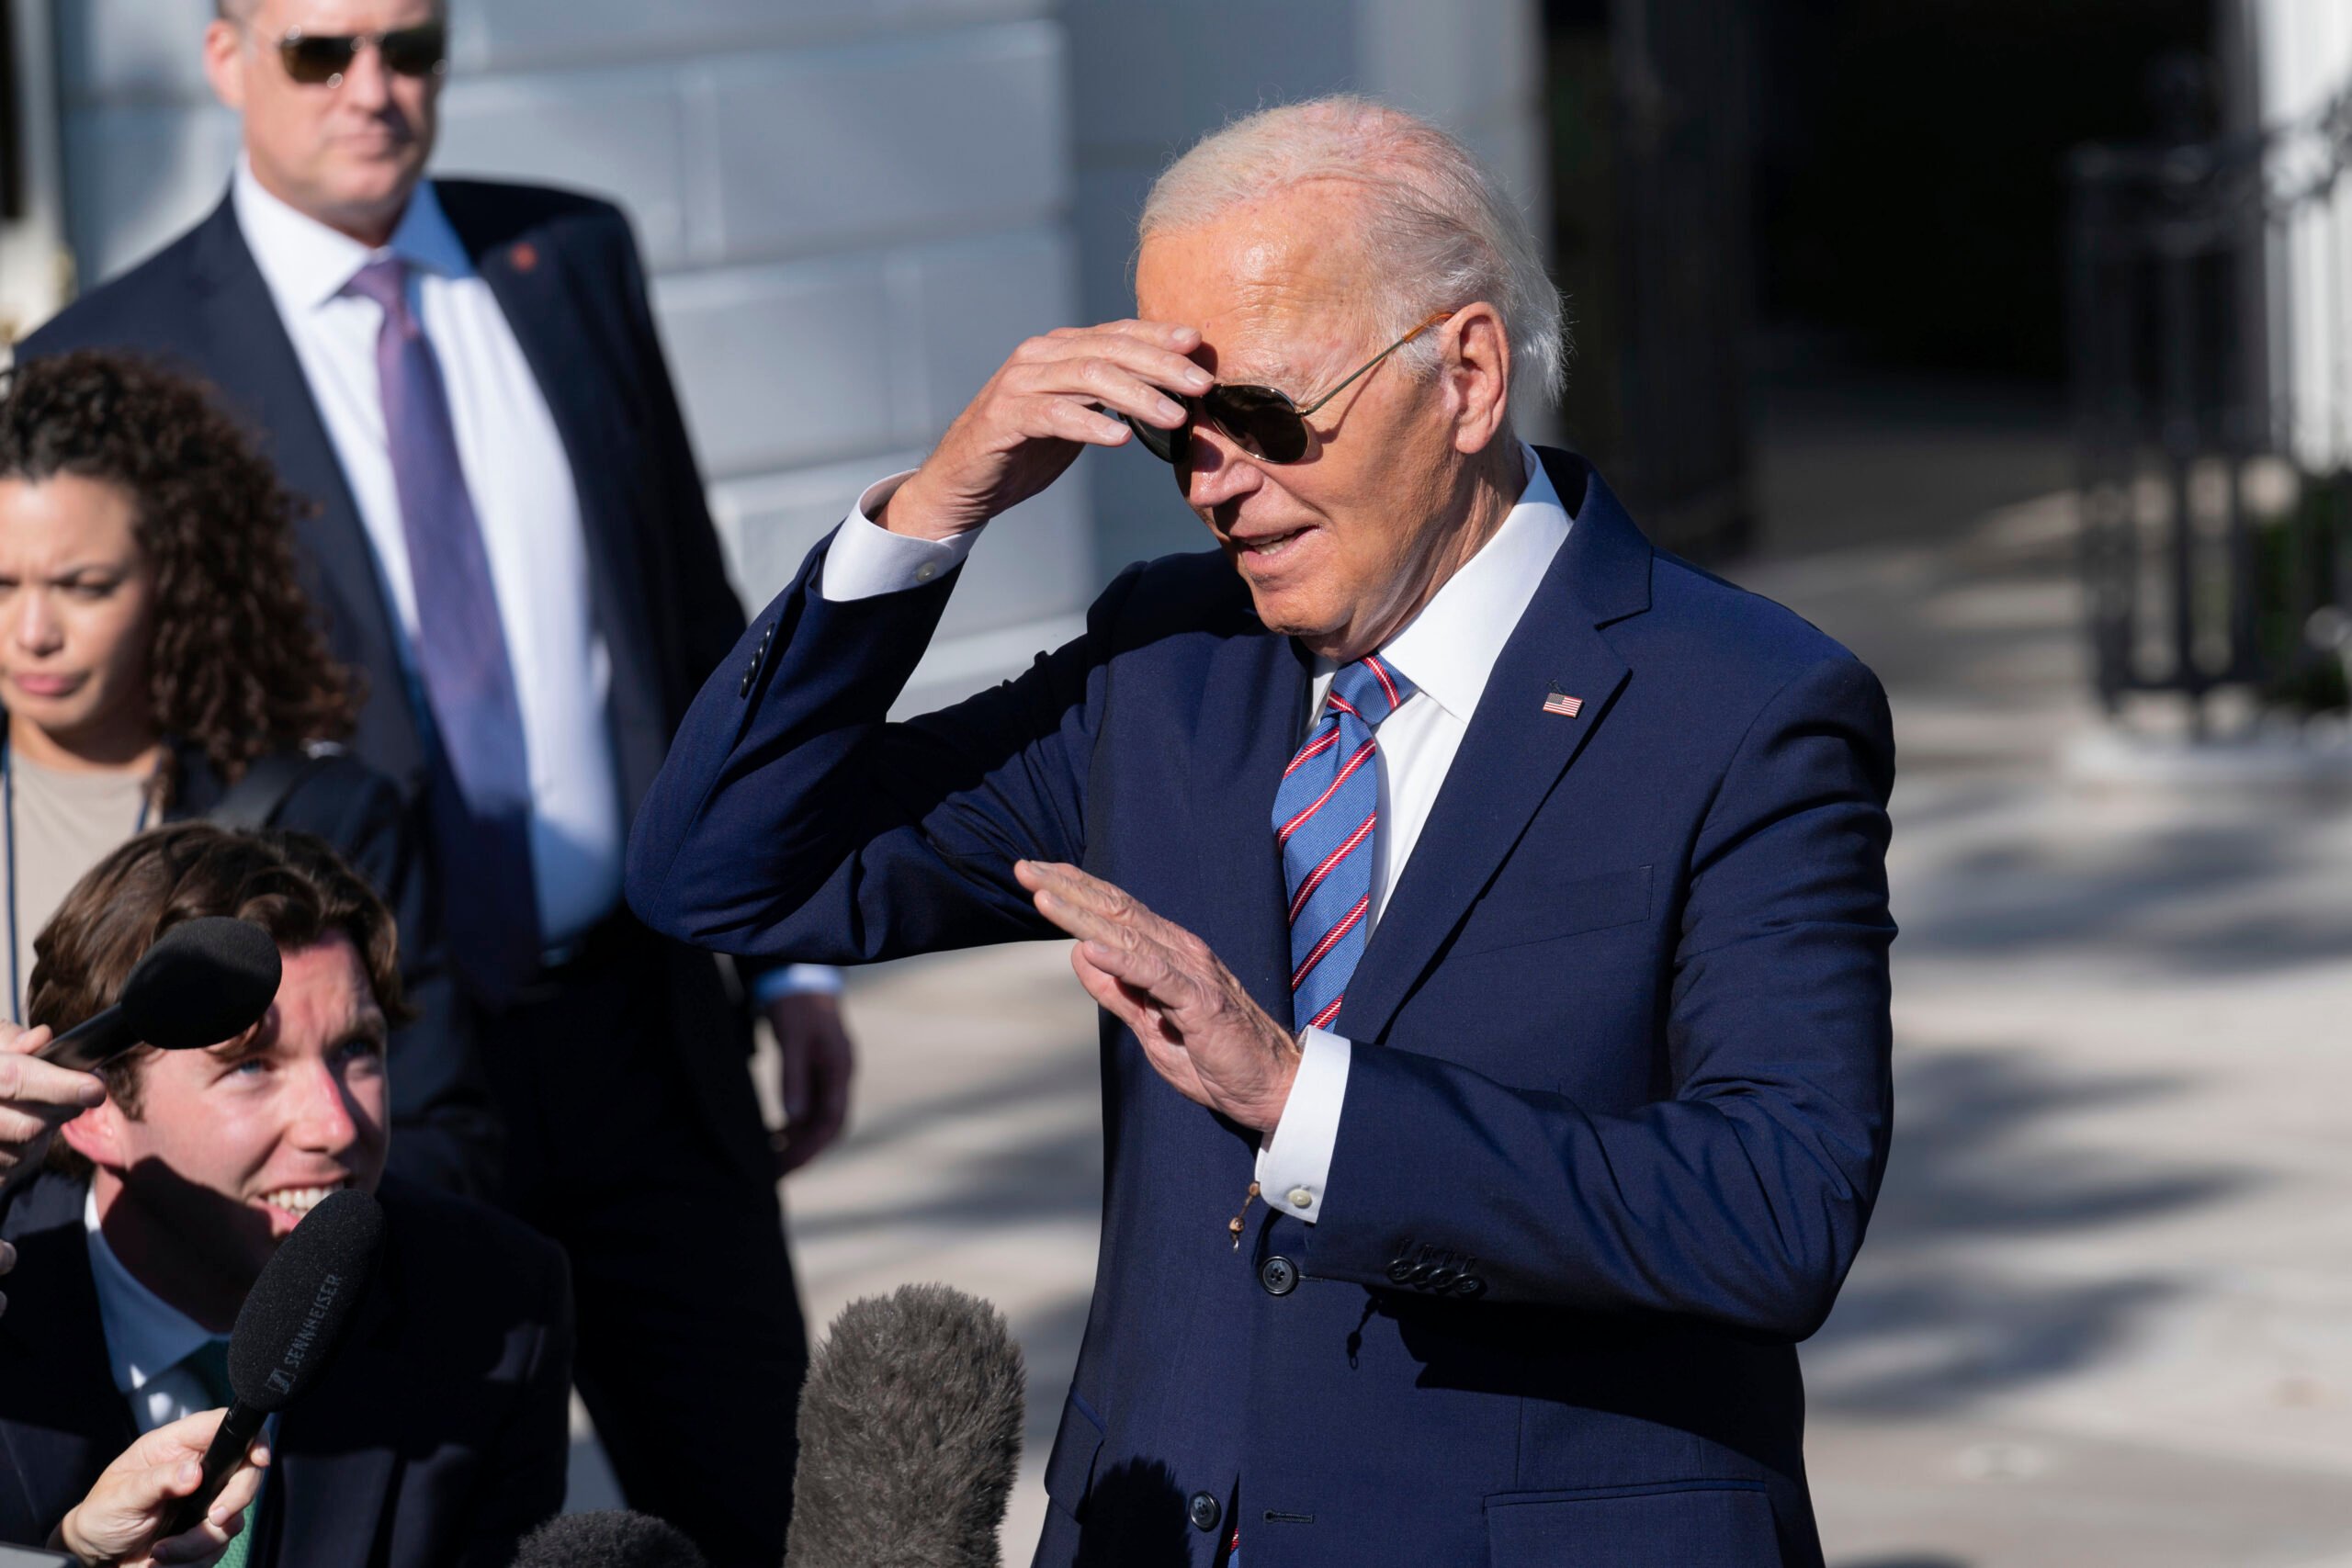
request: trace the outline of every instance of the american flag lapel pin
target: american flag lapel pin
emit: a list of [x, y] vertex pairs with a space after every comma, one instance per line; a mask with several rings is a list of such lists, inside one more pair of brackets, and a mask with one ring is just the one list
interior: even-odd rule
[[1573, 718], [1579, 716], [1583, 705], [1582, 697], [1563, 694], [1555, 682], [1542, 704], [1544, 712]]

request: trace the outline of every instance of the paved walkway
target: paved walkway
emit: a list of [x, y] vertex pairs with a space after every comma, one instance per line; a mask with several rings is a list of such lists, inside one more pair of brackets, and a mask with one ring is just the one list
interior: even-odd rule
[[[1824, 1538], [1837, 1568], [2014, 1568], [2126, 1562], [2139, 1568], [2352, 1568], [2352, 812], [2275, 799], [2095, 797], [2063, 784], [2053, 756], [2089, 723], [2075, 639], [2066, 503], [2064, 453], [2040, 410], [1893, 389], [1855, 400], [1777, 399], [1764, 430], [1768, 561], [1733, 575], [1803, 611], [1871, 660], [1893, 690], [1902, 761], [1894, 808], [1899, 1126], [1888, 1186], [1869, 1243], [1829, 1326], [1807, 1348], [1811, 1461]], [[1031, 1359], [1030, 1450], [1005, 1536], [1009, 1562], [1025, 1562], [1045, 1506], [1036, 1479], [1078, 1345], [1092, 1269], [1101, 1161], [1092, 1015], [1057, 943], [929, 960], [860, 976], [849, 1004], [866, 1055], [853, 1136], [786, 1189], [812, 1323], [905, 1280], [944, 1280], [1006, 1310]]]
[[[1808, 1450], [1826, 1544], [1842, 1568], [2017, 1568], [2116, 1562], [2142, 1568], [2352, 1564], [2352, 809], [2288, 797], [2094, 794], [2060, 779], [2058, 750], [2098, 722], [2086, 694], [2072, 568], [2073, 514], [2064, 495], [2030, 496], [2064, 472], [2049, 428], [2006, 419], [1997, 404], [1954, 428], [1897, 397], [1871, 410], [1805, 407], [1767, 429], [1766, 495], [1776, 559], [1736, 575], [1816, 619], [1881, 670], [1893, 694], [1900, 753], [1894, 853], [1898, 1121], [1893, 1162], [1871, 1236], [1829, 1325], [1805, 1349], [1812, 1409]], [[1894, 527], [1867, 526], [1876, 480], [1912, 503]]]

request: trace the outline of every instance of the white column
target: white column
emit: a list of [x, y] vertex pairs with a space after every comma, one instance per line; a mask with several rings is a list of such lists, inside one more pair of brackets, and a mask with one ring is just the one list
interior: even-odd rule
[[[2352, 188], [2340, 188], [2301, 210], [2281, 230], [2273, 230], [2272, 277], [2278, 285], [2272, 302], [2272, 389], [2289, 411], [2290, 448], [2302, 463], [2322, 471], [2352, 460]], [[2273, 159], [2273, 182], [2283, 187], [2301, 186], [2324, 168], [2330, 155], [2310, 129], [2312, 117], [2337, 95], [2352, 89], [2352, 8], [2339, 0], [2253, 0], [2263, 124], [2290, 130]]]

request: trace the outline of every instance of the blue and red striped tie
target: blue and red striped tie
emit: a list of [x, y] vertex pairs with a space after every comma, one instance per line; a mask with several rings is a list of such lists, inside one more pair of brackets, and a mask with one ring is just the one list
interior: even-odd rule
[[1273, 817], [1288, 889], [1294, 1023], [1295, 1028], [1329, 1027], [1340, 1011], [1345, 987], [1365, 946], [1371, 916], [1371, 892], [1378, 819], [1375, 728], [1416, 691], [1401, 674], [1375, 654], [1342, 667], [1334, 675], [1322, 717], [1289, 765], [1277, 793]]

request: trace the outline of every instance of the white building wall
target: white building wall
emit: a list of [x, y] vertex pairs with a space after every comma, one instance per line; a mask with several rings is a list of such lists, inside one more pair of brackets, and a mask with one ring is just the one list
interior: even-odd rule
[[[2346, 179], [2327, 199], [2305, 207], [2281, 231], [2274, 231], [2268, 269], [2272, 285], [2269, 356], [2273, 392], [2288, 412], [2291, 449], [2305, 465], [2323, 471], [2352, 463], [2352, 178]], [[2333, 98], [2352, 90], [2352, 6], [2342, 0], [2247, 0], [2262, 125], [2290, 129], [2277, 152], [2272, 185], [2282, 189], [2301, 186], [2332, 157], [2316, 134], [2312, 118]]]

